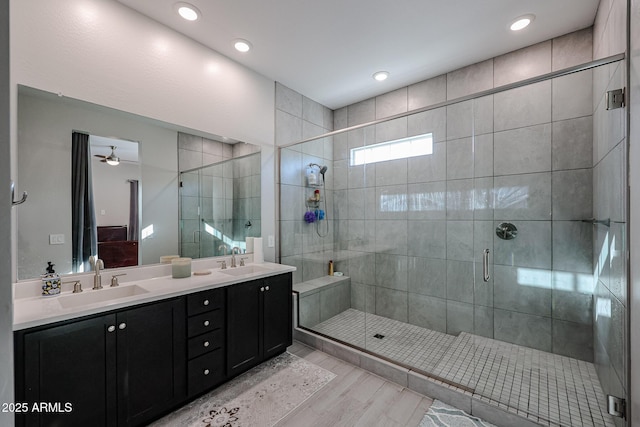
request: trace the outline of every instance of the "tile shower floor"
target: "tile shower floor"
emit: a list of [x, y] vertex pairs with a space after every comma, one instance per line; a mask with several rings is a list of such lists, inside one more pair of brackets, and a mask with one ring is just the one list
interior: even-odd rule
[[[353, 309], [349, 309], [311, 328], [316, 331], [423, 371], [440, 378], [472, 389], [474, 397], [544, 425], [553, 426], [614, 426], [613, 420], [603, 408], [605, 397], [601, 389], [594, 365], [588, 362], [462, 332], [457, 337]], [[376, 333], [384, 338], [375, 338]]]

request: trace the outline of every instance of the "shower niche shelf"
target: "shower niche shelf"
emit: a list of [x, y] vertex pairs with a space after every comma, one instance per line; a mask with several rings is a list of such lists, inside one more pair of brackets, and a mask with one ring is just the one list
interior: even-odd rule
[[322, 201], [322, 200], [311, 199], [307, 199], [306, 202], [306, 207], [311, 208], [318, 208], [320, 205]]

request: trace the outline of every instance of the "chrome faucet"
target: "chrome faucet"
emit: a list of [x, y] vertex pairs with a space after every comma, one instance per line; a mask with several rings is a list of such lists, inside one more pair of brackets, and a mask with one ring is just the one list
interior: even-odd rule
[[237, 267], [236, 262], [235, 254], [237, 249], [237, 254], [240, 254], [240, 248], [236, 246], [232, 248], [231, 253], [232, 257], [231, 258], [231, 267]]
[[94, 258], [92, 263], [90, 258], [90, 261], [93, 266], [95, 271], [94, 282], [93, 290], [98, 290], [103, 288], [101, 284], [101, 280], [100, 269], [104, 269], [104, 265], [103, 260], [102, 260], [98, 258]]

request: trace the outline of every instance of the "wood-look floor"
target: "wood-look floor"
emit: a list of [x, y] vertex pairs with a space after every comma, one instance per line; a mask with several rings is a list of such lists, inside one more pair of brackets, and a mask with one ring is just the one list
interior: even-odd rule
[[278, 423], [275, 427], [319, 427], [323, 426], [366, 427], [399, 427], [418, 426], [433, 400], [397, 384], [390, 382], [367, 371], [295, 341], [288, 351], [336, 374], [335, 378]]

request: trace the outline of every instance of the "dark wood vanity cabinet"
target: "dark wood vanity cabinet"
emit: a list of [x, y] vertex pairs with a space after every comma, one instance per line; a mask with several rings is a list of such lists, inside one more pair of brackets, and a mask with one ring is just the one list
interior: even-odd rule
[[[110, 426], [116, 425], [116, 387], [117, 381], [116, 374], [115, 333], [108, 333], [107, 328], [116, 323], [116, 314], [102, 316], [68, 323], [37, 330], [18, 331], [15, 336], [15, 362], [16, 402], [26, 405], [16, 415], [16, 426], [73, 426], [77, 425]], [[64, 411], [40, 412], [33, 409], [41, 402], [60, 402], [64, 407]], [[67, 403], [72, 406], [67, 413]]]
[[269, 358], [285, 351], [292, 342], [292, 275], [289, 273], [230, 286], [227, 291], [227, 375], [231, 377], [239, 374]]
[[263, 309], [263, 359], [267, 359], [285, 351], [288, 346], [292, 345], [292, 312], [293, 308], [292, 285], [292, 273], [275, 276], [264, 279], [265, 287]]
[[[292, 274], [288, 273], [271, 277], [207, 290], [180, 297], [97, 315], [21, 330], [15, 333], [15, 368], [16, 402], [27, 402], [28, 412], [16, 414], [16, 426], [136, 426], [145, 425], [191, 399], [214, 388], [230, 378], [284, 351], [292, 342]], [[33, 411], [33, 404], [49, 404], [43, 411]]]
[[[28, 403], [28, 412], [16, 415], [16, 426], [132, 426], [144, 424], [186, 399], [185, 351], [185, 310], [183, 298], [177, 298], [95, 317], [16, 332], [15, 338], [16, 358], [16, 401]], [[52, 404], [41, 412], [32, 409], [41, 402]]]
[[185, 345], [186, 316], [184, 298], [178, 298], [148, 305], [117, 313], [117, 354], [118, 426], [133, 426], [144, 425], [169, 409], [182, 402], [186, 398]]

